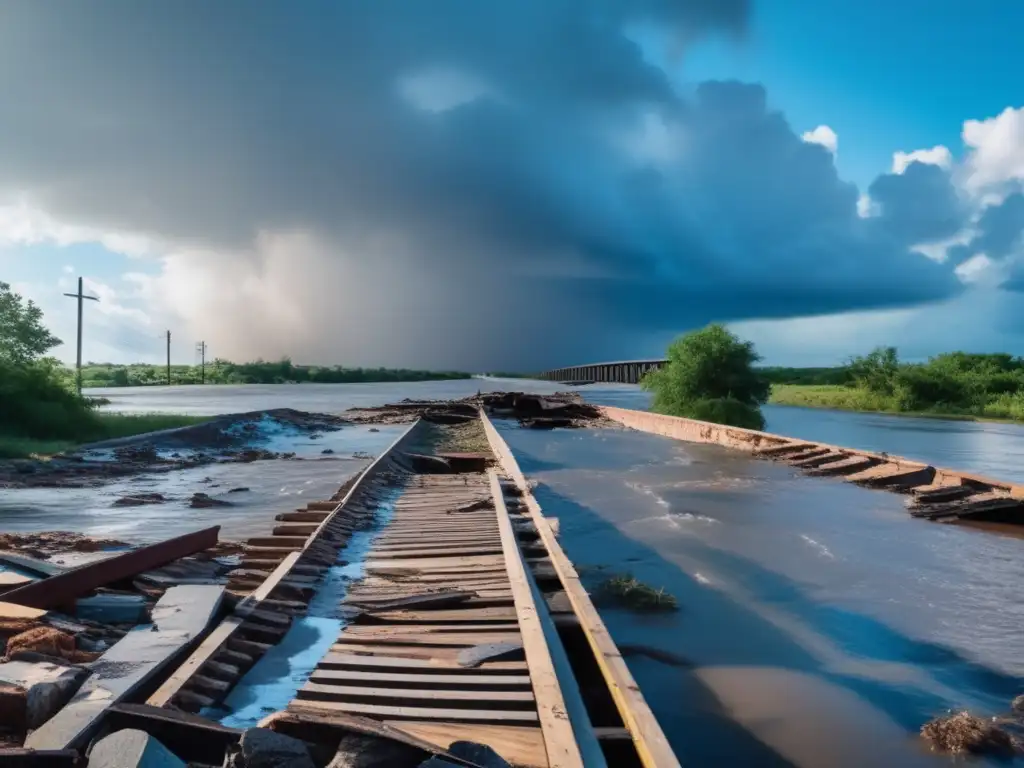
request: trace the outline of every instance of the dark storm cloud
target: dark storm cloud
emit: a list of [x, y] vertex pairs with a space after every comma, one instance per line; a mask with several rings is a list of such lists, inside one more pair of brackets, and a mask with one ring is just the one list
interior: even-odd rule
[[967, 222], [968, 209], [954, 188], [949, 171], [936, 165], [914, 161], [910, 163], [902, 174], [886, 174], [878, 177], [870, 186], [868, 191], [871, 198], [881, 208], [881, 213], [873, 222], [901, 243], [908, 245], [947, 239], [957, 234]]
[[[856, 216], [857, 189], [839, 179], [827, 149], [801, 141], [758, 86], [710, 82], [686, 102], [623, 30], [643, 23], [682, 43], [706, 34], [744, 32], [748, 9], [742, 0], [641, 1], [587, 0], [337, 2], [105, 2], [102, 7], [34, 0], [4, 5], [0, 17], [0, 83], [11, 107], [0, 120], [0, 190], [22, 195], [63, 221], [146, 233], [211, 255], [187, 261], [196, 273], [224, 265], [219, 299], [193, 311], [221, 332], [228, 355], [291, 353], [301, 359], [480, 367], [539, 367], [595, 357], [630, 357], [635, 344], [715, 319], [777, 317], [929, 301], [953, 294], [958, 284], [948, 269], [907, 250], [917, 238], [941, 237], [958, 213], [936, 177], [912, 165], [902, 177], [884, 177], [871, 188], [883, 210], [877, 222]], [[271, 345], [267, 304], [229, 300], [235, 287], [270, 279], [264, 294], [286, 305], [291, 330]], [[317, 246], [265, 249], [259, 237], [266, 232], [311, 232]], [[939, 207], [925, 211], [915, 202], [922, 194]]]

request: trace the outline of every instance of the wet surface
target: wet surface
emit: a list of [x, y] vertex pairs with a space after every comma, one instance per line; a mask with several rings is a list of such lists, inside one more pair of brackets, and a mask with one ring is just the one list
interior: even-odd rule
[[1005, 714], [1013, 697], [1024, 691], [1024, 608], [1015, 594], [1024, 572], [1024, 541], [985, 532], [915, 520], [904, 509], [902, 496], [799, 475], [784, 465], [760, 461], [714, 446], [686, 444], [632, 431], [557, 431], [540, 434], [501, 425], [526, 475], [541, 482], [536, 494], [546, 513], [560, 518], [562, 545], [589, 580], [607, 573], [628, 571], [653, 587], [665, 587], [678, 598], [681, 609], [675, 614], [646, 616], [605, 609], [601, 610], [617, 643], [652, 645], [686, 658], [689, 670], [642, 657], [629, 657], [630, 666], [675, 748], [687, 765], [912, 765], [947, 761], [927, 753], [916, 736], [921, 724], [948, 709], [966, 707], [984, 714]]
[[[71, 530], [93, 536], [116, 538], [133, 543], [157, 541], [211, 525], [221, 525], [220, 538], [234, 541], [270, 532], [276, 514], [304, 506], [307, 501], [330, 498], [349, 477], [367, 465], [369, 457], [384, 451], [402, 431], [403, 427], [382, 426], [372, 433], [370, 427], [358, 426], [326, 433], [314, 440], [306, 436], [276, 436], [263, 446], [277, 452], [295, 452], [301, 460], [275, 460], [209, 465], [180, 471], [134, 476], [96, 488], [6, 489], [0, 497], [0, 529], [4, 532], [26, 532], [50, 530]], [[112, 507], [116, 499], [142, 493], [161, 493], [168, 502], [130, 507]], [[189, 508], [190, 497], [197, 492], [230, 502], [232, 506], [203, 509]], [[322, 450], [334, 450], [332, 455], [323, 455]]]

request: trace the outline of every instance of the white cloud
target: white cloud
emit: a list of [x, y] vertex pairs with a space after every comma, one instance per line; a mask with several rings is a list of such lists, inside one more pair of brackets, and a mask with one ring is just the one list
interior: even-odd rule
[[1009, 107], [997, 116], [983, 120], [966, 120], [962, 132], [963, 143], [970, 149], [965, 164], [965, 186], [972, 191], [978, 191], [985, 187], [1012, 181], [1024, 181], [1024, 107], [1015, 109]]
[[859, 195], [857, 202], [857, 213], [862, 218], [868, 218], [879, 214], [879, 207], [867, 193]]
[[953, 161], [952, 154], [948, 148], [942, 145], [938, 145], [928, 149], [920, 149], [905, 153], [901, 151], [894, 152], [891, 173], [902, 174], [913, 161], [938, 166], [948, 170], [952, 165]]
[[838, 143], [838, 135], [828, 126], [823, 124], [810, 131], [803, 133], [801, 137], [805, 142], [818, 144], [826, 148], [834, 155], [837, 153]]
[[[29, 245], [51, 242], [59, 246], [65, 246], [81, 243], [99, 243], [111, 252], [134, 257], [140, 257], [155, 254], [157, 246], [154, 241], [140, 233], [106, 230], [92, 226], [82, 226], [60, 221], [49, 214], [22, 201], [0, 206], [0, 246]], [[73, 270], [72, 266], [67, 266], [64, 271]]]

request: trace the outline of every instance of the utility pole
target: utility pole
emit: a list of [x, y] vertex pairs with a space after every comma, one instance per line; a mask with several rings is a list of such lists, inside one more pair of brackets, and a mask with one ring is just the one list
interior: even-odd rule
[[78, 303], [77, 312], [77, 343], [76, 376], [77, 390], [80, 397], [82, 390], [82, 371], [83, 319], [83, 304], [84, 300], [100, 301], [97, 297], [89, 296], [85, 296], [83, 292], [83, 277], [78, 277], [78, 290], [76, 294], [65, 293], [64, 296], [76, 298]]
[[169, 329], [166, 333], [167, 357], [166, 369], [167, 373], [167, 385], [171, 387], [171, 332]]
[[205, 384], [205, 359], [207, 347], [205, 341], [201, 341], [196, 344], [196, 352], [200, 355], [201, 361], [201, 384]]

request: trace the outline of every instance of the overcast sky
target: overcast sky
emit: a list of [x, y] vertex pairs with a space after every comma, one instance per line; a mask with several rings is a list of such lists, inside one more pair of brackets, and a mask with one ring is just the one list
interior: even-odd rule
[[74, 342], [74, 305], [62, 296], [81, 274], [100, 303], [87, 305], [86, 358], [119, 362], [162, 359], [162, 332], [172, 329], [176, 361], [192, 362], [194, 342], [205, 338], [213, 355], [239, 360], [288, 355], [298, 362], [472, 369], [534, 370], [583, 362], [660, 356], [672, 336], [711, 321], [727, 321], [775, 364], [828, 365], [887, 343], [914, 359], [956, 348], [1024, 354], [1024, 242], [1024, 117], [1022, 4], [1009, 0], [912, 0], [842, 4], [744, 0], [386, 0], [217, 0], [62, 2], [58, 0], [0, 0], [0, 277], [40, 304], [58, 335]]

